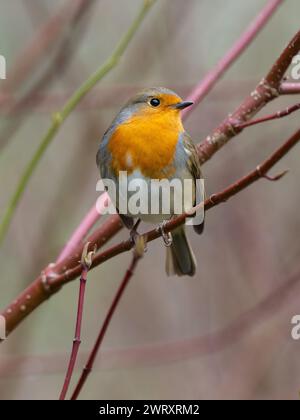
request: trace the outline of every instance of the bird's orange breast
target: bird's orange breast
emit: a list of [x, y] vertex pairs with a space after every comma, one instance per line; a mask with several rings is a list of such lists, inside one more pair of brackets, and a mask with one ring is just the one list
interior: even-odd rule
[[135, 115], [117, 127], [109, 140], [108, 147], [112, 157], [112, 169], [117, 176], [120, 171], [127, 171], [129, 175], [135, 170], [140, 170], [143, 176], [150, 178], [159, 179], [171, 176], [175, 173], [174, 161], [176, 150], [176, 146], [183, 128], [180, 117], [175, 113], [171, 111], [149, 116], [142, 114]]

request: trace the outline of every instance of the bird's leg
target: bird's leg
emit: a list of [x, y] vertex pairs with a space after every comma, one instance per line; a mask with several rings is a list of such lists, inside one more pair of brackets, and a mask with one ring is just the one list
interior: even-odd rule
[[137, 229], [141, 221], [142, 220], [138, 218], [134, 225], [130, 231], [130, 236], [133, 242], [135, 242], [135, 238], [139, 235], [137, 231]]
[[172, 244], [173, 239], [172, 236], [171, 232], [165, 232], [165, 226], [168, 222], [169, 221], [165, 220], [159, 224], [157, 230], [161, 233], [163, 240], [164, 243], [166, 247], [170, 247]]
[[[136, 245], [138, 237], [140, 236], [138, 232], [137, 233], [137, 229], [141, 222], [141, 219], [137, 219], [133, 227], [130, 231], [130, 238], [133, 244]], [[144, 252], [148, 251], [147, 250], [147, 246], [145, 243], [145, 247]]]

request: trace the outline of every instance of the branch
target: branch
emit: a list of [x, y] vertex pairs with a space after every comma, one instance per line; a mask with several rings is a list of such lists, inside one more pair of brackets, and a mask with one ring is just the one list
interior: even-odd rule
[[284, 50], [267, 75], [261, 81], [253, 92], [242, 102], [240, 106], [221, 123], [219, 127], [198, 146], [198, 150], [202, 164], [210, 159], [220, 148], [236, 135], [243, 130], [237, 126], [250, 120], [255, 115], [268, 103], [279, 96], [281, 82], [293, 58], [300, 51], [300, 30]]
[[253, 120], [237, 125], [236, 128], [241, 129], [255, 125], [269, 121], [282, 118], [287, 116], [299, 110], [300, 108], [300, 103], [299, 103], [277, 112], [273, 114], [268, 115], [255, 120]]
[[[65, 266], [65, 271], [59, 275], [54, 273], [44, 273], [35, 280], [2, 314], [6, 318], [7, 334], [11, 333], [24, 318], [43, 302], [53, 294], [57, 292], [62, 286], [77, 278], [81, 272], [81, 265], [76, 264], [73, 268], [69, 269]], [[212, 195], [202, 204], [207, 211], [219, 204], [226, 201], [252, 184], [259, 179], [265, 177], [270, 169], [300, 141], [300, 130], [299, 130], [291, 137], [265, 161], [258, 166], [250, 173], [222, 191]], [[88, 240], [93, 246], [100, 244], [107, 241], [107, 236], [113, 236], [115, 227], [118, 219], [118, 227], [121, 228], [119, 217], [116, 215], [108, 219]], [[93, 268], [114, 257], [131, 249], [133, 245], [130, 239], [109, 248], [105, 251], [96, 255], [93, 260], [92, 268]], [[168, 232], [183, 224], [189, 215], [184, 214], [174, 219], [166, 224], [164, 230]], [[144, 235], [145, 241], [149, 242], [154, 240], [161, 236], [160, 231], [153, 229]], [[78, 255], [73, 257], [78, 260]]]
[[19, 183], [7, 207], [0, 225], [0, 244], [2, 243], [14, 213], [32, 175], [41, 159], [44, 155], [49, 145], [52, 141], [62, 125], [81, 100], [104, 76], [116, 66], [143, 20], [155, 0], [144, 0], [143, 5], [137, 16], [128, 30], [121, 39], [114, 51], [107, 61], [93, 74], [83, 84], [71, 97], [67, 102], [61, 111], [54, 114], [52, 119], [52, 123], [22, 175]]

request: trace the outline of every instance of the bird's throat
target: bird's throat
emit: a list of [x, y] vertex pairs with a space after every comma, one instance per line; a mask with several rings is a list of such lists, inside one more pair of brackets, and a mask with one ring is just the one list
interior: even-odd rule
[[172, 112], [168, 113], [166, 112], [148, 117], [144, 115], [136, 115], [120, 125], [116, 128], [109, 141], [108, 147], [113, 157], [112, 162], [112, 168], [116, 176], [121, 171], [126, 171], [130, 174], [135, 170], [140, 170], [143, 176], [154, 179], [160, 179], [172, 176], [175, 172], [174, 161], [176, 151], [176, 147], [183, 129], [182, 123], [179, 114]]

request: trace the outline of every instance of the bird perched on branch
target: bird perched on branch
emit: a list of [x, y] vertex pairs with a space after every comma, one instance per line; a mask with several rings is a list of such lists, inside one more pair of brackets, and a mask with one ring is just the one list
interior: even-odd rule
[[[102, 179], [108, 179], [114, 181], [118, 195], [121, 189], [122, 180], [119, 175], [126, 173], [129, 181], [144, 181], [148, 188], [152, 180], [181, 180], [191, 180], [192, 191], [190, 202], [184, 204], [191, 207], [195, 206], [196, 192], [196, 180], [201, 178], [200, 164], [196, 150], [191, 139], [183, 128], [180, 111], [193, 104], [190, 102], [185, 102], [175, 93], [168, 89], [159, 87], [146, 89], [131, 98], [120, 111], [103, 137], [97, 155], [97, 163]], [[123, 222], [131, 231], [132, 237], [136, 236], [136, 230], [140, 220], [152, 223], [158, 223], [167, 248], [166, 270], [168, 275], [174, 274], [181, 275], [194, 275], [196, 268], [196, 263], [194, 255], [186, 236], [184, 224], [172, 231], [172, 235], [164, 233], [164, 223], [174, 215], [175, 200], [178, 199], [175, 192], [170, 197], [171, 202], [169, 215], [162, 212], [155, 213], [131, 214], [130, 209], [125, 212], [118, 211]], [[160, 202], [164, 199], [160, 194], [154, 197], [150, 187], [146, 192], [141, 192], [141, 202], [151, 200]], [[194, 225], [195, 230], [200, 234], [203, 229], [203, 222], [199, 225]], [[113, 202], [120, 211], [120, 203], [119, 198]], [[124, 199], [128, 202], [132, 196], [132, 192]], [[134, 225], [134, 218], [138, 219]]]

